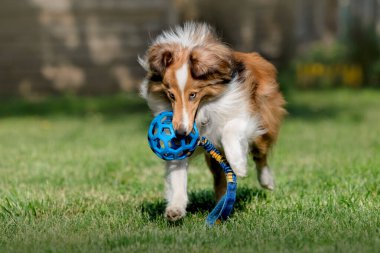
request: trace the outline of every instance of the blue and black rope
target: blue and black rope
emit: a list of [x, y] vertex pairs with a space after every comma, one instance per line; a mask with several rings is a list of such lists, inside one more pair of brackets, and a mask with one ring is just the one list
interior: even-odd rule
[[203, 147], [210, 155], [214, 159], [218, 162], [225, 173], [227, 181], [227, 189], [225, 194], [219, 201], [215, 207], [212, 211], [208, 216], [206, 220], [206, 223], [211, 226], [220, 222], [227, 219], [232, 211], [236, 198], [236, 193], [237, 185], [236, 176], [226, 159], [222, 155], [207, 138], [203, 137], [199, 141], [198, 145]]

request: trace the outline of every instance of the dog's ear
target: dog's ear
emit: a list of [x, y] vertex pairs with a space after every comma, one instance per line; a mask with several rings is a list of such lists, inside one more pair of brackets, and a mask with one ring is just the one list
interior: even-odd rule
[[190, 56], [191, 72], [193, 78], [198, 79], [213, 79], [217, 78], [222, 80], [231, 76], [232, 62], [232, 53], [230, 49], [226, 46], [222, 44], [211, 44], [206, 47], [202, 46], [198, 46], [194, 48], [191, 52]]
[[148, 53], [148, 60], [149, 66], [152, 72], [162, 75], [166, 69], [173, 61], [173, 49], [170, 44], [157, 44], [149, 48]]

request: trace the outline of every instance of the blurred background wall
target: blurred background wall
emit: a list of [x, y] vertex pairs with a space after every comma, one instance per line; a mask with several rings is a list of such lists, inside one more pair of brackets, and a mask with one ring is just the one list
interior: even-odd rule
[[274, 62], [280, 70], [284, 86], [295, 86], [303, 88], [316, 87], [352, 86], [356, 87], [373, 86], [380, 87], [380, 0], [193, 0], [16, 0], [2, 0], [0, 11], [0, 96], [17, 96], [28, 97], [67, 93], [87, 95], [108, 94], [123, 91], [135, 91], [144, 73], [136, 61], [137, 55], [143, 55], [149, 43], [161, 30], [188, 20], [206, 21], [215, 26], [220, 36], [235, 49], [243, 51], [257, 51]]

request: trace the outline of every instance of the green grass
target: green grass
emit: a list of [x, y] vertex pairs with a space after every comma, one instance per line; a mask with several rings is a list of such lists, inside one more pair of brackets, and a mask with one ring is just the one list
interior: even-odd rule
[[150, 151], [145, 137], [150, 115], [143, 101], [132, 94], [98, 98], [51, 98], [34, 102], [7, 100], [0, 101], [0, 252], [169, 252], [379, 252], [380, 245], [380, 91], [339, 90], [334, 91], [291, 92], [288, 97], [290, 114], [284, 123], [279, 140], [270, 160], [276, 175], [277, 189], [273, 192], [266, 192], [259, 188], [251, 161], [248, 178], [238, 181], [238, 201], [232, 218], [222, 225], [211, 228], [205, 227], [205, 217], [213, 205], [211, 176], [201, 157], [195, 158], [189, 172], [189, 190], [191, 202], [187, 217], [179, 223], [171, 224], [163, 218], [164, 199], [163, 201], [164, 176], [163, 163]]

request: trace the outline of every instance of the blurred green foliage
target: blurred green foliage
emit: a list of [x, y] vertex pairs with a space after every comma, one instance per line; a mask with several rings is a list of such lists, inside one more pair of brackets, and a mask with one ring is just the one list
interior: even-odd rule
[[288, 70], [294, 72], [294, 81], [298, 87], [309, 88], [348, 87], [376, 87], [380, 88], [380, 40], [376, 33], [374, 26], [363, 27], [359, 22], [352, 22], [346, 35], [328, 44], [319, 42], [314, 44], [307, 52], [295, 58]]
[[360, 64], [364, 71], [364, 84], [368, 86], [375, 86], [380, 87], [380, 39], [376, 33], [375, 26], [373, 25], [365, 27], [358, 22], [354, 19], [349, 30], [347, 38], [344, 39], [345, 44], [347, 44], [348, 48], [347, 57], [349, 61]]

